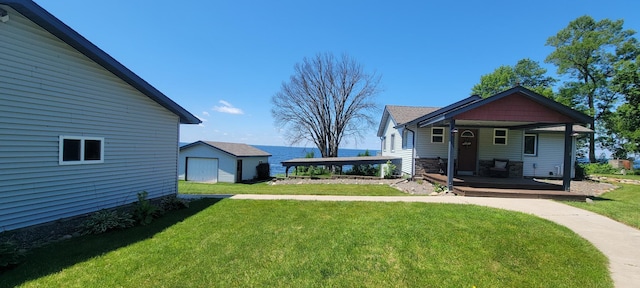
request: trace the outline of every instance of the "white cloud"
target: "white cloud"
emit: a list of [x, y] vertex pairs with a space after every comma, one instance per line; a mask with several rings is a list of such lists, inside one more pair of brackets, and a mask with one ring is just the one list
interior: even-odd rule
[[244, 112], [240, 109], [235, 107], [231, 104], [228, 102], [224, 100], [220, 100], [219, 103], [223, 105], [221, 106], [213, 106], [212, 110], [223, 113], [234, 114], [244, 114]]
[[203, 111], [202, 114], [204, 116], [208, 116], [206, 117], [210, 116], [209, 112], [205, 111]]

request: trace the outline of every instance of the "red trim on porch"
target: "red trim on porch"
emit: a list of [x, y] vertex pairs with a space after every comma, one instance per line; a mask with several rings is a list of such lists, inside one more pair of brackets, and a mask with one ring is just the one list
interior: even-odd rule
[[498, 121], [514, 121], [527, 122], [550, 123], [573, 123], [574, 120], [548, 107], [538, 103], [519, 93], [515, 93], [472, 110], [460, 114], [454, 117], [457, 120], [475, 120]]

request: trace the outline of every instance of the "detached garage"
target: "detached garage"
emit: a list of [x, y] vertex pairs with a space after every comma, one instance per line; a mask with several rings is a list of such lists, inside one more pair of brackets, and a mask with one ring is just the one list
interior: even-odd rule
[[268, 159], [271, 154], [246, 144], [208, 141], [197, 141], [180, 147], [179, 156], [179, 180], [214, 183], [219, 182], [227, 182], [232, 183], [256, 179], [258, 176], [257, 168], [260, 163], [268, 163]]

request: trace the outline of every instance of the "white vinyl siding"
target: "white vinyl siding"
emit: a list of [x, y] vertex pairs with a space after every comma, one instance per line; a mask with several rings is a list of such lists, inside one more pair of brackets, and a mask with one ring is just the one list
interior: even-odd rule
[[412, 157], [413, 153], [413, 148], [404, 148], [402, 145], [403, 140], [402, 137], [397, 137], [394, 135], [400, 135], [400, 131], [398, 129], [394, 128], [395, 124], [390, 116], [386, 124], [385, 133], [383, 137], [383, 143], [388, 143], [384, 147], [389, 146], [387, 150], [383, 149], [382, 155], [387, 156], [392, 156], [401, 158], [401, 163], [394, 163], [397, 167], [398, 171], [403, 172], [401, 173], [411, 174], [413, 170], [413, 161]]
[[404, 129], [402, 135], [402, 149], [409, 149], [413, 148], [414, 142], [413, 137], [414, 139], [414, 133], [411, 131], [407, 129]]
[[261, 163], [268, 163], [268, 157], [240, 157], [237, 159], [242, 160], [242, 180], [251, 180], [257, 177], [257, 166]]
[[[523, 158], [523, 175], [526, 177], [542, 177], [561, 178], [563, 173], [564, 153], [564, 133], [544, 133], [538, 134], [538, 151], [537, 156], [528, 156]], [[575, 163], [575, 138], [572, 137], [573, 156], [571, 162]], [[574, 166], [572, 169], [572, 173], [571, 177], [575, 176]]]
[[479, 146], [478, 155], [478, 159], [483, 160], [490, 160], [495, 158], [504, 159], [508, 159], [514, 161], [522, 161], [523, 153], [523, 132], [520, 130], [509, 130], [507, 134], [506, 145], [493, 145], [494, 137], [494, 128], [480, 128], [478, 134], [478, 142]]
[[[0, 194], [0, 227], [8, 230], [46, 222], [134, 202], [138, 192], [147, 191], [150, 199], [176, 193], [177, 153], [179, 118], [175, 115], [94, 62], [9, 8], [3, 5], [10, 15], [10, 21], [1, 24], [0, 35], [0, 92]], [[104, 138], [104, 163], [97, 165], [59, 165], [59, 135], [68, 135]]]
[[448, 149], [449, 133], [447, 128], [443, 128], [444, 130], [443, 139], [444, 137], [444, 143], [432, 143], [432, 129], [429, 127], [422, 128], [416, 129], [416, 157], [423, 158], [434, 158], [438, 157], [447, 158], [448, 153]]

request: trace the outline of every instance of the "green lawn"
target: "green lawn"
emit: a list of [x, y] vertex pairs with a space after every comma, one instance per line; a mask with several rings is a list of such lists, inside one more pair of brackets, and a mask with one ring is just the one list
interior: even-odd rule
[[640, 175], [630, 175], [612, 174], [596, 174], [593, 176], [600, 176], [612, 178], [626, 179], [635, 180], [640, 180]]
[[[640, 229], [640, 185], [624, 184], [617, 183], [621, 188], [602, 194], [600, 197], [595, 197], [593, 203], [577, 202], [563, 202], [566, 204], [594, 212], [608, 217], [636, 228]], [[636, 179], [634, 178], [626, 178], [629, 179]]]
[[28, 287], [474, 287], [613, 287], [607, 268], [607, 260], [595, 247], [566, 228], [545, 220], [526, 214], [470, 205], [407, 203], [226, 200], [219, 201], [208, 199], [193, 202], [190, 208], [172, 212], [148, 225], [101, 235], [75, 238], [32, 251], [24, 264], [0, 276], [0, 287], [23, 286]]
[[253, 184], [227, 183], [219, 183], [211, 184], [186, 181], [178, 181], [178, 192], [184, 194], [268, 194], [291, 195], [341, 195], [360, 196], [364, 195], [369, 196], [392, 196], [409, 195], [387, 185], [379, 184], [314, 184], [298, 185], [294, 184], [280, 185], [270, 185], [264, 182]]

